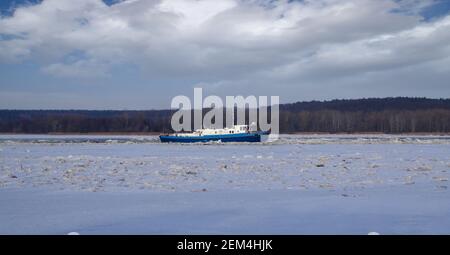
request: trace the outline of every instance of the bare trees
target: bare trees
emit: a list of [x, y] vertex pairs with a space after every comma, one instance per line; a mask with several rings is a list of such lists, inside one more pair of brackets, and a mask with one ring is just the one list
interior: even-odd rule
[[[281, 133], [302, 132], [321, 132], [336, 133], [371, 132], [394, 133], [427, 132], [450, 133], [450, 99], [401, 98], [337, 100], [322, 102], [314, 101], [280, 105], [280, 129]], [[69, 132], [83, 133], [91, 132], [171, 132], [170, 121], [173, 111], [167, 110], [133, 111], [107, 111], [49, 110], [0, 110], [0, 132], [21, 133], [36, 133]]]

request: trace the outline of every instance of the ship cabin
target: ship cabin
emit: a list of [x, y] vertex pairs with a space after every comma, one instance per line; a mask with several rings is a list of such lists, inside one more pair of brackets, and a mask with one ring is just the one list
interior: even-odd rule
[[234, 134], [238, 134], [249, 133], [249, 129], [248, 125], [236, 125], [231, 128], [226, 127], [226, 128], [221, 129], [217, 129], [209, 128], [196, 130], [196, 134], [197, 133], [201, 135], [215, 135]]

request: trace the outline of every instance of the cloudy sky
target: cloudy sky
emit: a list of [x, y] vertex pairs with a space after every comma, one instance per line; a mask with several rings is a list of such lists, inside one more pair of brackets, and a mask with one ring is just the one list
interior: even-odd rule
[[194, 87], [203, 87], [205, 94], [226, 95], [279, 95], [281, 102], [346, 98], [401, 96], [450, 97], [450, 0], [311, 0], [295, 1], [279, 0], [108, 0], [72, 0], [16, 1], [1, 0], [0, 5], [0, 109], [153, 109], [170, 108], [171, 97], [182, 94], [192, 96]]

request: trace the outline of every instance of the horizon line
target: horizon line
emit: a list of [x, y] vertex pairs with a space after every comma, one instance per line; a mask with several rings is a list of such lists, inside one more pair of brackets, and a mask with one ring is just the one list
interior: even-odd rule
[[[154, 108], [146, 109], [106, 109], [70, 108], [22, 108], [24, 109], [16, 108], [0, 108], [0, 111], [169, 111], [179, 109], [177, 108], [172, 109], [168, 108], [164, 108], [158, 109]], [[446, 98], [440, 97], [441, 98], [423, 97], [419, 97], [415, 96], [411, 97], [405, 96], [396, 96], [392, 97], [373, 97], [351, 98], [337, 98], [333, 99], [317, 100], [299, 101], [287, 103], [281, 103], [277, 105], [288, 105], [300, 103], [324, 103], [336, 101], [350, 101], [364, 100], [368, 100], [399, 99], [413, 99], [436, 100], [450, 100], [450, 97]], [[204, 109], [210, 109], [208, 108], [201, 108]]]

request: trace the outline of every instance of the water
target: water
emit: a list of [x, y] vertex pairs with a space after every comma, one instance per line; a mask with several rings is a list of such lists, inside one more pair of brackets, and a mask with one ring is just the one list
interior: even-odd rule
[[[368, 143], [426, 143], [430, 144], [437, 143], [450, 143], [450, 135], [390, 135], [384, 134], [362, 135], [306, 135], [280, 135], [278, 141], [264, 142], [262, 144], [301, 144], [350, 143], [357, 143], [361, 144]], [[125, 135], [0, 135], [0, 144], [3, 143], [160, 143], [158, 136], [152, 135], [147, 136]]]
[[79, 136], [1, 135], [0, 143], [0, 233], [36, 233], [65, 234], [71, 232], [86, 234], [108, 233], [145, 234], [187, 233], [206, 234], [315, 234], [320, 233], [365, 234], [372, 232], [388, 234], [449, 233], [450, 225], [449, 190], [450, 166], [450, 141], [448, 136], [366, 135], [284, 135], [276, 142], [253, 143], [162, 144], [156, 136]]

